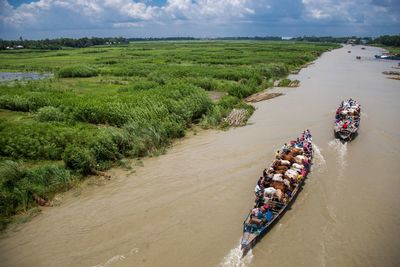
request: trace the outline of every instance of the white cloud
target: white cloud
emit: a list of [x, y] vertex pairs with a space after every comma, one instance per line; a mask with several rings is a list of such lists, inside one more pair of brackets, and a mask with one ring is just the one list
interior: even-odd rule
[[302, 0], [305, 10], [305, 14], [307, 18], [314, 20], [336, 21], [339, 22], [360, 24], [379, 24], [389, 22], [399, 22], [400, 14], [400, 1], [396, 0]]
[[168, 0], [166, 5], [163, 9], [166, 15], [172, 18], [180, 18], [196, 20], [207, 20], [211, 19], [216, 21], [227, 20], [238, 17], [244, 17], [248, 15], [254, 14], [256, 12], [250, 7], [257, 1], [247, 0], [200, 0], [196, 1], [186, 0]]
[[253, 15], [255, 11], [252, 7], [253, 3], [260, 1], [252, 0], [168, 0], [163, 7], [151, 5], [151, 2], [142, 2], [131, 0], [41, 0], [22, 5], [16, 8], [12, 7], [7, 0], [0, 0], [1, 13], [0, 14], [0, 23], [8, 27], [27, 27], [31, 28], [42, 27], [45, 23], [49, 29], [53, 25], [52, 20], [58, 19], [54, 24], [58, 27], [62, 27], [63, 23], [67, 28], [76, 21], [89, 25], [101, 23], [106, 27], [121, 27], [129, 22], [133, 26], [140, 22], [144, 23], [149, 22], [161, 24], [173, 21], [188, 20], [192, 23], [226, 23], [234, 19], [240, 18], [244, 18], [248, 15]]
[[113, 23], [113, 27], [116, 28], [131, 28], [144, 27], [144, 23], [136, 22], [137, 23], [133, 22], [122, 22], [118, 23]]

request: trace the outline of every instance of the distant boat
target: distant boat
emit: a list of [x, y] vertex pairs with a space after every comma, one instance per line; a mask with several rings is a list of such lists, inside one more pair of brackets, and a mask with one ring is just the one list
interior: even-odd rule
[[354, 100], [350, 99], [346, 101], [342, 101], [341, 105], [338, 108], [336, 112], [334, 127], [334, 131], [335, 137], [340, 139], [344, 141], [351, 141], [356, 134], [358, 130], [360, 122], [361, 106]]
[[393, 55], [393, 54], [387, 54], [382, 55], [375, 55], [375, 58], [380, 59], [385, 59], [396, 60], [400, 60], [400, 54]]

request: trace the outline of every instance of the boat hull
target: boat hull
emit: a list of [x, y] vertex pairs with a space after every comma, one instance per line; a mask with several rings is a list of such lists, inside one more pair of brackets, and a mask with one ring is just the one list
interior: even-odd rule
[[[242, 257], [246, 256], [249, 251], [267, 234], [280, 219], [286, 212], [291, 206], [297, 197], [298, 193], [302, 190], [302, 185], [303, 187], [304, 180], [298, 185], [297, 190], [288, 203], [282, 209], [277, 216], [260, 231], [259, 234], [255, 235], [248, 233], [244, 233], [241, 240]], [[252, 235], [254, 236], [249, 236], [248, 242], [244, 243], [244, 239], [247, 237], [246, 234]]]
[[334, 130], [335, 139], [336, 138], [337, 138], [344, 141], [350, 141], [354, 139], [357, 135], [358, 128], [354, 131], [340, 131]]

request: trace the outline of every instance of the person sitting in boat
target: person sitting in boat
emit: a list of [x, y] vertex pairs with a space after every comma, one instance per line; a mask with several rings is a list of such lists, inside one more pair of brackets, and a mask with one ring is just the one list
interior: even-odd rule
[[348, 122], [347, 121], [345, 122], [344, 123], [342, 127], [343, 129], [347, 129], [348, 127]]
[[289, 153], [290, 151], [290, 146], [289, 146], [285, 143], [282, 148], [282, 152], [285, 154]]
[[260, 192], [262, 192], [262, 187], [258, 184], [257, 184], [254, 190], [254, 191], [256, 195]]
[[262, 211], [262, 207], [260, 208], [256, 207], [258, 208], [253, 208], [251, 213], [249, 222], [250, 224], [261, 225], [263, 222], [264, 215]]
[[277, 150], [275, 156], [275, 157], [278, 161], [280, 158], [280, 152], [281, 151]]
[[267, 178], [267, 169], [264, 169], [263, 172], [263, 177], [266, 178]]
[[256, 193], [256, 197], [254, 205], [254, 208], [257, 208], [263, 205], [264, 205], [265, 201], [264, 196], [262, 191], [260, 191]]
[[263, 189], [263, 185], [262, 183], [264, 178], [262, 177], [260, 177], [255, 188], [255, 192], [256, 194], [261, 191], [262, 193]]
[[309, 159], [307, 157], [304, 161], [304, 167], [307, 172], [309, 171], [309, 167], [310, 167], [309, 163]]
[[312, 141], [312, 136], [309, 130], [307, 128], [307, 136], [306, 140], [308, 141]]
[[272, 220], [274, 216], [273, 212], [271, 210], [269, 205], [268, 204], [264, 204], [263, 207], [263, 208], [265, 211], [264, 216], [267, 221], [268, 222], [272, 221]]
[[303, 142], [298, 139], [300, 138], [297, 138], [297, 141], [295, 147], [300, 148], [304, 147], [303, 146]]

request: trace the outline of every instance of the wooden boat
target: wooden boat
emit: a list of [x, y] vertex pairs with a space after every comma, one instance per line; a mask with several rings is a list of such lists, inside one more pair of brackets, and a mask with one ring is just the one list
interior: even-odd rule
[[277, 198], [273, 198], [266, 203], [271, 207], [268, 211], [272, 215], [261, 224], [256, 226], [250, 223], [250, 219], [252, 215], [252, 211], [249, 212], [246, 218], [243, 223], [243, 234], [241, 239], [241, 243], [242, 257], [244, 257], [252, 247], [254, 247], [259, 240], [263, 237], [284, 214], [295, 200], [298, 194], [301, 190], [310, 168], [313, 155], [311, 138], [308, 139], [303, 142], [308, 142], [310, 147], [309, 164], [304, 176], [298, 182], [291, 192], [291, 196], [288, 198], [286, 202], [280, 202]]
[[400, 54], [385, 54], [381, 55], [375, 55], [375, 58], [378, 59], [383, 59], [396, 60], [400, 60]]
[[355, 101], [351, 99], [346, 101], [342, 101], [341, 106], [337, 109], [334, 126], [334, 132], [335, 138], [338, 138], [344, 141], [351, 141], [357, 134], [359, 128], [360, 122], [361, 108], [359, 104]]

